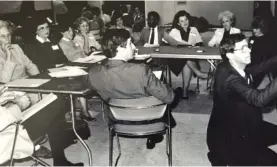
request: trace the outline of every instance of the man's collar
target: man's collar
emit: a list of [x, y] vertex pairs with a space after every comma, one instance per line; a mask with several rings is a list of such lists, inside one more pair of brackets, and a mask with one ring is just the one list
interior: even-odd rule
[[122, 16], [130, 15], [128, 13], [123, 13]]
[[[155, 26], [154, 29], [158, 29], [158, 26]], [[149, 27], [149, 29], [152, 29], [152, 27]]]
[[242, 69], [238, 67], [240, 66], [238, 66], [234, 63], [229, 62], [230, 66], [232, 66], [234, 70], [238, 73], [244, 78], [246, 75], [245, 71]]
[[50, 40], [48, 38], [45, 40], [37, 35], [36, 34], [36, 39], [41, 43], [43, 44], [45, 42], [50, 42]]

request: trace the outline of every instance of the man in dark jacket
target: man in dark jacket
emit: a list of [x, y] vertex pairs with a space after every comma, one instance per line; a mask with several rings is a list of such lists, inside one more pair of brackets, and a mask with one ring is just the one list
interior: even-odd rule
[[[104, 33], [102, 48], [105, 54], [109, 59], [98, 65], [92, 67], [89, 72], [89, 75], [85, 77], [86, 83], [89, 88], [96, 91], [101, 97], [103, 99], [107, 101], [110, 99], [128, 99], [144, 97], [153, 96], [165, 103], [170, 104], [175, 100], [176, 102], [180, 97], [180, 93], [175, 94], [172, 89], [157, 78], [149, 67], [145, 64], [129, 63], [129, 60], [133, 59], [134, 51], [133, 45], [132, 45], [129, 31], [122, 29], [111, 29]], [[155, 137], [148, 137], [147, 148], [151, 149], [155, 147], [155, 143], [159, 141], [157, 136]]]
[[256, 90], [251, 83], [251, 75], [246, 74], [244, 70], [247, 64], [251, 63], [250, 52], [247, 42], [244, 35], [240, 34], [233, 34], [220, 44], [220, 50], [223, 61], [218, 67], [215, 75], [214, 94], [213, 98], [214, 102], [213, 108], [208, 127], [207, 134], [207, 143], [210, 151], [208, 155], [212, 165], [222, 165], [237, 166], [245, 165], [249, 166], [256, 165], [262, 166], [267, 165], [277, 165], [277, 154], [267, 147], [277, 143], [277, 127], [274, 125], [264, 121], [262, 117], [262, 107], [266, 106], [276, 99], [277, 95], [277, 81], [276, 79], [263, 90]]

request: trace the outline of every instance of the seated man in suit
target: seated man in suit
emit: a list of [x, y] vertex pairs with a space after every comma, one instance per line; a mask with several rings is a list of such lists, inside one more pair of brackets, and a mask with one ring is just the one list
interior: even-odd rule
[[164, 28], [158, 26], [160, 19], [160, 17], [158, 13], [154, 11], [152, 11], [148, 13], [147, 24], [148, 22], [148, 27], [145, 27], [141, 32], [141, 36], [139, 41], [134, 41], [134, 44], [137, 45], [142, 45], [145, 47], [156, 47], [162, 44], [163, 43], [163, 39], [169, 43], [169, 44], [174, 46], [180, 44], [182, 44], [171, 37], [169, 35]]
[[[104, 33], [102, 48], [105, 54], [109, 59], [105, 61], [101, 64], [94, 66], [90, 69], [89, 74], [85, 78], [85, 82], [87, 86], [91, 89], [95, 90], [101, 96], [103, 100], [107, 101], [112, 98], [138, 98], [142, 97], [153, 96], [165, 103], [169, 104], [173, 102], [175, 98], [179, 98], [174, 93], [170, 87], [162, 82], [155, 76], [150, 68], [145, 64], [140, 64], [128, 63], [129, 60], [133, 59], [134, 51], [128, 30], [122, 29], [111, 29]], [[148, 149], [154, 147], [151, 142], [146, 142], [152, 144], [147, 144]]]
[[264, 121], [262, 117], [262, 107], [268, 105], [277, 98], [277, 78], [264, 89], [258, 90], [252, 86], [252, 77], [245, 72], [245, 66], [251, 62], [250, 53], [247, 42], [244, 35], [240, 34], [232, 34], [220, 43], [220, 50], [223, 61], [216, 70], [214, 88], [214, 95], [213, 99], [214, 103], [212, 113], [209, 122], [207, 132], [207, 143], [210, 151], [208, 155], [212, 165], [217, 165], [240, 166], [244, 165], [251, 166], [257, 165], [261, 166], [270, 165], [274, 166], [277, 165], [277, 154], [267, 147], [277, 143], [277, 126]]

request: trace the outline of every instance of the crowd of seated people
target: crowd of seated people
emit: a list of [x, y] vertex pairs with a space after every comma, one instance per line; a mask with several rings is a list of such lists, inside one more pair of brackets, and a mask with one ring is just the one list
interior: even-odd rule
[[[173, 19], [171, 29], [168, 31], [164, 28], [160, 26], [160, 15], [155, 11], [150, 11], [147, 15], [147, 20], [136, 6], [135, 11], [132, 15], [126, 6], [115, 10], [110, 14], [103, 9], [103, 16], [100, 15], [100, 8], [85, 6], [80, 12], [79, 16], [74, 23], [70, 23], [64, 20], [60, 22], [57, 29], [63, 38], [60, 39], [51, 32], [51, 27], [45, 17], [38, 17], [34, 16], [30, 26], [31, 33], [29, 40], [24, 45], [23, 49], [17, 45], [11, 43], [12, 27], [6, 22], [0, 20], [0, 82], [6, 82], [47, 72], [47, 69], [56, 67], [57, 64], [62, 64], [89, 56], [95, 51], [102, 51], [109, 60], [90, 69], [89, 74], [85, 81], [87, 87], [96, 91], [105, 100], [111, 98], [134, 98], [144, 96], [152, 95], [166, 103], [171, 103], [177, 99], [176, 94], [171, 88], [156, 78], [152, 73], [148, 65], [128, 63], [129, 60], [133, 58], [135, 46], [156, 48], [162, 45], [178, 46], [183, 47], [199, 47], [204, 45], [201, 35], [196, 28], [191, 23], [191, 17], [189, 13], [183, 10], [177, 12]], [[247, 63], [245, 71], [249, 71], [253, 76], [255, 88], [259, 85], [264, 76], [268, 73], [272, 73], [276, 72], [275, 67], [277, 63], [276, 52], [271, 36], [268, 33], [268, 21], [261, 17], [255, 17], [252, 24], [253, 35], [248, 42], [251, 50], [242, 51], [251, 55], [251, 64]], [[157, 61], [155, 62], [168, 64], [171, 71], [176, 75], [182, 74], [185, 82], [182, 94], [183, 99], [188, 99], [188, 91], [192, 75], [202, 79], [207, 79], [209, 74], [202, 72], [198, 61], [193, 59], [189, 60], [175, 60]], [[208, 47], [218, 47], [222, 52], [222, 43], [230, 42], [230, 38], [235, 34], [241, 33], [240, 29], [235, 28], [236, 19], [235, 14], [230, 11], [223, 11], [217, 17], [223, 27], [216, 30], [208, 43]], [[50, 136], [59, 132], [53, 132], [48, 132], [52, 154], [54, 158], [54, 165], [75, 165], [66, 160], [63, 152], [66, 146], [56, 144], [63, 140], [65, 135], [61, 137]], [[89, 121], [93, 120], [98, 113], [92, 110], [88, 109], [86, 100], [83, 96], [80, 100], [84, 116], [82, 118]], [[65, 105], [62, 114], [58, 116], [57, 123], [64, 123], [64, 113], [68, 111]], [[66, 106], [67, 99], [60, 95], [59, 98]], [[215, 155], [220, 154], [222, 150], [215, 150]], [[232, 53], [238, 51], [233, 49], [228, 52]], [[144, 21], [147, 21], [147, 27], [144, 27]], [[153, 148], [149, 142], [148, 143], [148, 148]], [[149, 140], [155, 143], [155, 139], [149, 139]], [[258, 71], [256, 67], [262, 67]]]

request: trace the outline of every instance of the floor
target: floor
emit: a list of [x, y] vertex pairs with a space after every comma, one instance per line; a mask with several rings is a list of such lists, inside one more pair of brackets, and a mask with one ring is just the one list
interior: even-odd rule
[[[206, 155], [208, 151], [205, 139], [206, 137], [206, 130], [209, 118], [212, 108], [212, 98], [205, 89], [205, 82], [201, 80], [200, 94], [192, 93], [191, 92], [189, 100], [183, 100], [173, 111], [173, 115], [178, 125], [172, 129], [173, 133], [172, 135], [173, 139], [173, 166], [211, 166]], [[138, 139], [120, 138], [122, 153], [120, 160], [119, 158], [118, 166], [167, 166], [167, 158], [165, 150], [165, 140], [158, 144], [151, 150], [146, 149], [146, 139]], [[91, 132], [91, 137], [86, 142], [89, 146], [92, 152], [93, 160], [93, 165], [98, 166], [108, 166], [108, 131], [106, 123], [103, 120], [102, 115], [98, 115], [97, 122], [90, 122], [89, 125]], [[88, 166], [88, 157], [84, 149], [79, 142], [67, 148], [65, 152], [68, 159], [72, 162], [83, 162]], [[276, 112], [273, 112], [265, 117], [269, 121], [277, 123], [277, 116]], [[173, 87], [181, 86], [180, 78], [173, 76]], [[100, 110], [100, 103], [95, 100], [94, 105], [94, 110]], [[27, 161], [27, 162], [16, 163], [16, 165], [30, 165], [34, 162]], [[115, 161], [118, 151], [116, 147], [116, 143], [114, 143], [114, 159]], [[194, 79], [190, 89], [194, 90], [196, 85]], [[52, 165], [52, 159], [45, 161]], [[45, 146], [49, 146], [47, 142]], [[276, 146], [274, 149], [277, 150]]]

